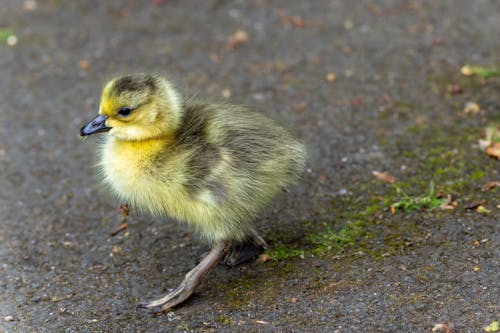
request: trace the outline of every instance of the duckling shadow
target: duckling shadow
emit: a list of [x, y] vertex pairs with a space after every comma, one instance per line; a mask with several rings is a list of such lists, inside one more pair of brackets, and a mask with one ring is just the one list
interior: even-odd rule
[[302, 211], [297, 203], [300, 199], [298, 194], [292, 195], [292, 191], [281, 196], [269, 207], [264, 212], [256, 224], [259, 231], [262, 236], [266, 241], [268, 245], [268, 249], [278, 246], [300, 246], [305, 244], [308, 232], [308, 224], [310, 220], [308, 217], [309, 213], [306, 211]]

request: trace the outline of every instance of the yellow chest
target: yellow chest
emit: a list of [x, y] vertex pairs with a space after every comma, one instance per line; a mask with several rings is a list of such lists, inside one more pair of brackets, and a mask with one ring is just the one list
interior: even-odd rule
[[187, 167], [190, 153], [176, 151], [175, 154], [165, 149], [165, 145], [160, 143], [139, 143], [122, 142], [111, 138], [103, 145], [101, 153], [101, 167], [105, 182], [123, 203], [131, 204], [134, 208], [157, 216], [170, 217], [189, 223], [204, 237], [208, 239], [225, 239], [230, 237], [230, 230], [223, 222], [223, 216], [232, 219], [229, 215], [220, 211], [218, 206], [202, 196], [194, 195], [187, 190], [185, 185], [189, 180], [189, 171]]
[[172, 213], [172, 203], [177, 201], [175, 197], [182, 196], [182, 175], [175, 169], [181, 169], [178, 164], [182, 161], [170, 161], [166, 159], [164, 163], [158, 164], [157, 159], [165, 145], [160, 141], [136, 142], [124, 142], [111, 138], [104, 144], [101, 155], [101, 165], [105, 181], [117, 195], [121, 199], [139, 208], [154, 214], [161, 214], [165, 212]]

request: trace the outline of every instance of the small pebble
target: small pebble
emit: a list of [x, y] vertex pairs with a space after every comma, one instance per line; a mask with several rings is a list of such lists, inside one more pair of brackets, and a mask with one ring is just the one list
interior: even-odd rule
[[225, 98], [230, 98], [231, 96], [231, 90], [227, 88], [225, 88], [224, 90], [223, 88], [222, 95]]
[[29, 11], [33, 11], [37, 9], [38, 7], [38, 5], [36, 1], [34, 0], [27, 0], [25, 1], [23, 6], [25, 10]]
[[12, 46], [13, 46], [17, 44], [18, 40], [17, 36], [13, 35], [9, 36], [8, 36], [6, 40], [7, 45]]
[[350, 20], [345, 20], [343, 26], [344, 24], [344, 29], [347, 30], [351, 30], [354, 26], [353, 22]]
[[232, 18], [240, 18], [241, 16], [241, 12], [237, 9], [230, 9], [228, 12], [229, 16]]
[[4, 316], [4, 320], [8, 322], [11, 322], [15, 320], [15, 318], [11, 315], [9, 315], [5, 317]]
[[463, 65], [465, 66], [461, 67], [461, 73], [466, 76], [470, 76], [474, 74], [474, 72], [471, 66], [469, 65]]

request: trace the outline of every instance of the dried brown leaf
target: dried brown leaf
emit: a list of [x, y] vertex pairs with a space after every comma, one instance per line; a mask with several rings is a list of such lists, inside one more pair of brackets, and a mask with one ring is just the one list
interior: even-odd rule
[[487, 209], [487, 208], [482, 205], [479, 205], [476, 209], [477, 212], [481, 214], [487, 214], [491, 212], [491, 211]]
[[491, 181], [482, 186], [481, 191], [487, 191], [492, 189], [496, 187], [500, 187], [500, 181]]
[[280, 16], [281, 22], [284, 25], [289, 25], [293, 26], [297, 28], [303, 28], [307, 26], [308, 24], [305, 19], [297, 15], [288, 15], [288, 14], [284, 12], [280, 12], [278, 15]]
[[124, 230], [128, 227], [128, 225], [125, 221], [124, 223], [122, 223], [115, 229], [108, 234], [112, 237], [115, 236], [119, 233]]
[[383, 13], [383, 9], [378, 5], [374, 3], [369, 3], [365, 4], [364, 8], [371, 13], [375, 15], [382, 15]]
[[294, 27], [301, 28], [305, 27], [306, 24], [304, 19], [299, 16], [294, 16], [291, 18], [291, 22]]
[[480, 201], [475, 201], [473, 202], [469, 205], [464, 208], [467, 210], [471, 210], [475, 209], [480, 206], [484, 204], [485, 203], [484, 200], [478, 200]]
[[264, 254], [260, 254], [256, 260], [256, 262], [262, 264], [270, 260], [272, 258], [266, 253], [262, 253]]
[[387, 172], [383, 172], [373, 171], [372, 173], [377, 179], [390, 183], [394, 183], [396, 182], [396, 178], [388, 173]]
[[491, 157], [498, 159], [500, 159], [500, 142], [492, 142], [486, 149], [486, 153]]
[[80, 62], [79, 60], [79, 65], [80, 69], [85, 70], [89, 69], [90, 65], [90, 62], [87, 60], [81, 60]]
[[432, 332], [453, 333], [455, 333], [454, 324], [450, 322], [446, 321], [442, 322], [444, 323], [437, 323], [432, 330]]
[[438, 46], [446, 44], [446, 42], [444, 38], [440, 37], [437, 37], [433, 39], [432, 44], [434, 46]]
[[336, 74], [333, 72], [328, 72], [325, 77], [328, 82], [332, 82], [335, 81], [336, 77]]
[[168, 0], [152, 0], [152, 4], [155, 6], [159, 6], [167, 4], [170, 1]]
[[453, 84], [455, 85], [449, 85], [447, 89], [448, 93], [452, 95], [462, 94], [463, 92], [463, 88], [459, 85], [457, 84]]
[[247, 32], [243, 30], [239, 29], [229, 37], [228, 42], [229, 47], [234, 49], [239, 47], [248, 42], [249, 38], [249, 36]]
[[446, 201], [443, 202], [440, 207], [441, 210], [453, 210], [457, 206], [457, 202], [453, 200], [451, 195], [449, 195], [446, 197]]
[[130, 211], [128, 204], [122, 204], [119, 209], [120, 210], [120, 214], [123, 216], [128, 216]]

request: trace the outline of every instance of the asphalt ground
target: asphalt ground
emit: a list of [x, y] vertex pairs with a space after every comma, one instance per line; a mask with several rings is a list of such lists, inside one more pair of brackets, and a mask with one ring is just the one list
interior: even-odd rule
[[[459, 332], [480, 332], [499, 317], [499, 240], [500, 203], [498, 187], [481, 191], [486, 182], [500, 181], [500, 162], [480, 149], [478, 143], [487, 128], [500, 124], [500, 83], [498, 77], [463, 76], [460, 69], [465, 65], [499, 68], [500, 2], [493, 0], [461, 1], [221, 1], [23, 1], [3, 0], [1, 12], [0, 77], [0, 332], [430, 332], [440, 324]], [[127, 229], [113, 237], [108, 234], [120, 224], [119, 204], [101, 185], [96, 169], [96, 137], [82, 142], [77, 132], [97, 111], [101, 86], [112, 76], [132, 72], [153, 72], [169, 75], [184, 94], [257, 106], [293, 130], [308, 146], [309, 166], [302, 180], [263, 212], [256, 225], [270, 246], [267, 259], [230, 269], [219, 265], [188, 302], [159, 317], [135, 308], [137, 303], [156, 297], [174, 287], [207, 249], [183, 224], [131, 213]], [[441, 198], [449, 198], [449, 209], [390, 210], [393, 203], [428, 195], [431, 183]], [[393, 184], [375, 177], [374, 170], [396, 177]], [[466, 102], [477, 103], [481, 110], [464, 112]]]

